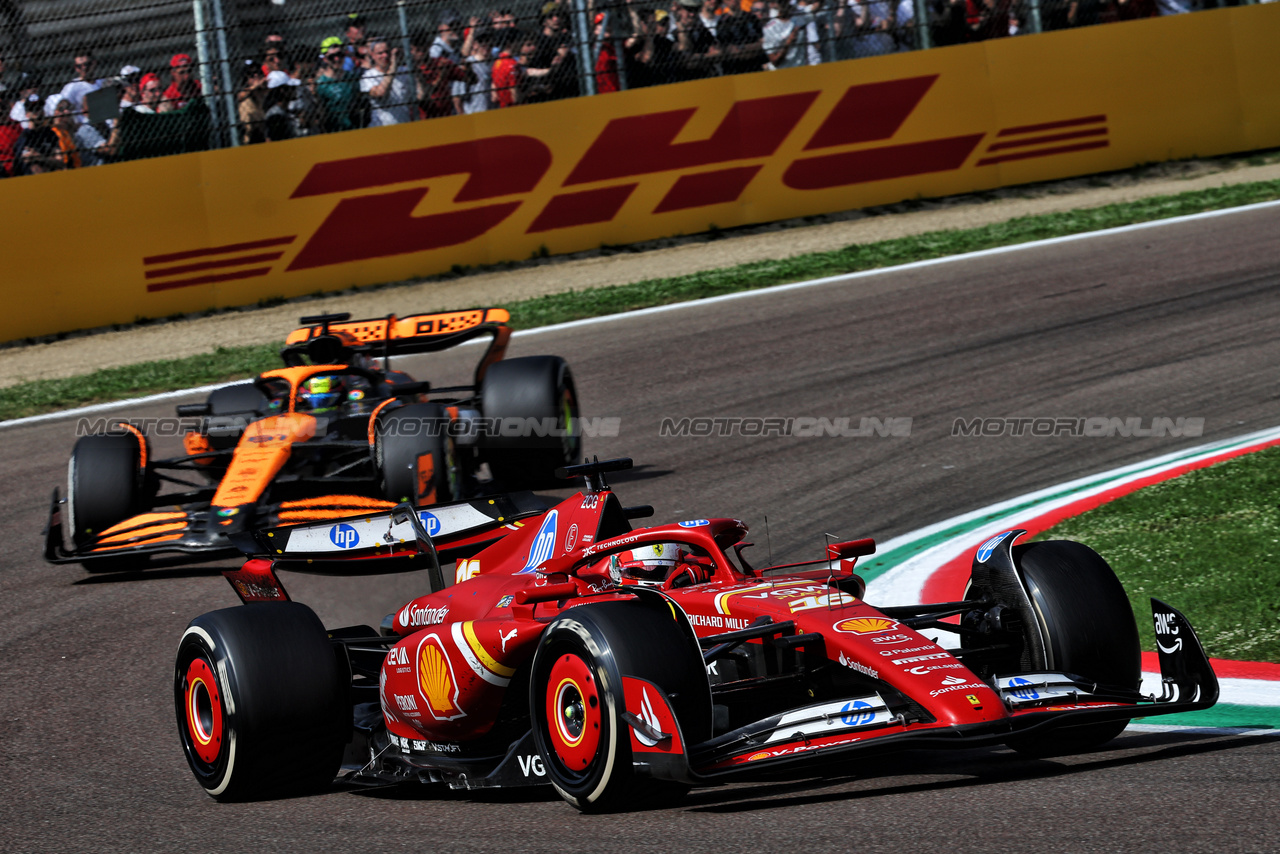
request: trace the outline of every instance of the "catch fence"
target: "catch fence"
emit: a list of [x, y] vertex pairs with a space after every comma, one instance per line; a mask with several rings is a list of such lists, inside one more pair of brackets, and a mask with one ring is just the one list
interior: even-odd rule
[[176, 153], [265, 142], [730, 74], [754, 73], [1186, 11], [1223, 4], [1226, 0], [899, 0], [658, 0], [470, 0], [83, 0], [0, 0], [0, 106], [11, 121], [0, 126], [0, 172], [26, 174]]

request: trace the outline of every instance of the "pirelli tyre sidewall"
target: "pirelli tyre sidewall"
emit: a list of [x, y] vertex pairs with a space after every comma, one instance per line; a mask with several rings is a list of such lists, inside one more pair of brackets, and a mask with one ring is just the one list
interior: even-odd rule
[[[625, 710], [622, 674], [648, 679], [658, 685], [674, 704], [674, 710], [694, 742], [709, 736], [709, 725], [695, 709], [710, 708], [709, 689], [700, 655], [690, 645], [666, 607], [659, 610], [648, 603], [632, 600], [576, 606], [555, 619], [542, 634], [531, 665], [530, 706], [534, 740], [553, 786], [568, 803], [588, 813], [631, 809], [682, 794], [685, 788], [634, 774], [629, 726], [621, 717]], [[580, 730], [573, 725], [578, 716], [563, 716], [563, 708], [576, 702], [582, 707]]]
[[290, 602], [241, 606], [203, 614], [190, 623], [179, 642], [174, 673], [174, 702], [180, 742], [194, 777], [210, 796], [225, 802], [320, 790], [333, 782], [350, 732], [349, 676], [343, 671], [318, 617], [304, 605]]

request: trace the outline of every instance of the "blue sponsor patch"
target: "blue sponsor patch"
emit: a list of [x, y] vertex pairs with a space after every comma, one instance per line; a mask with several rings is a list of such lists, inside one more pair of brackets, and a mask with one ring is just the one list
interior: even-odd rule
[[424, 511], [420, 511], [418, 515], [427, 534], [433, 537], [437, 535], [442, 528], [442, 524], [438, 518], [430, 512]]
[[852, 727], [872, 723], [875, 719], [874, 706], [862, 700], [856, 700], [844, 705], [842, 709], [841, 721], [844, 725]]
[[696, 520], [683, 521], [678, 523], [680, 527], [689, 528], [701, 527], [709, 525], [709, 520], [705, 519], [698, 519]]
[[976, 555], [977, 561], [981, 563], [986, 561], [998, 546], [1012, 531], [1005, 531], [991, 538], [982, 544], [979, 548]]
[[359, 542], [359, 535], [355, 528], [348, 524], [342, 523], [332, 527], [329, 533], [329, 537], [332, 542], [340, 548], [345, 549], [353, 548], [357, 546]]
[[557, 526], [558, 510], [551, 510], [545, 518], [534, 539], [525, 566], [516, 574], [525, 574], [533, 572], [536, 568], [551, 558], [553, 554], [557, 537]]
[[498, 602], [496, 606], [498, 608], [505, 608], [510, 606], [512, 602], [514, 597], [511, 595], [506, 595], [501, 598]]
[[1009, 680], [1008, 686], [1010, 694], [1014, 697], [1021, 700], [1034, 700], [1039, 699], [1040, 695], [1035, 691], [1033, 687], [1020, 687], [1034, 685], [1031, 681], [1021, 677], [1016, 677]]

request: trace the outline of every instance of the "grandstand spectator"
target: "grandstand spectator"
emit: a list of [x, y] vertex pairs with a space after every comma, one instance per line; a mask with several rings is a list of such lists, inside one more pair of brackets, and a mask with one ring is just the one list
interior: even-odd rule
[[[766, 61], [763, 50], [763, 25], [760, 17], [750, 11], [730, 8], [720, 17], [717, 29], [717, 35], [721, 51], [721, 66], [724, 74], [737, 74], [763, 70]], [[764, 14], [764, 4], [760, 2], [760, 11]]]
[[23, 132], [21, 125], [10, 117], [10, 113], [13, 107], [13, 100], [6, 91], [0, 91], [0, 178], [13, 176], [14, 172], [14, 145]]
[[66, 168], [75, 168], [99, 165], [112, 153], [111, 146], [92, 123], [88, 122], [81, 123], [76, 119], [79, 112], [71, 101], [61, 96], [53, 96], [58, 99], [54, 110], [53, 125], [59, 140]]
[[[896, 43], [892, 32], [896, 9], [888, 0], [851, 0], [849, 5], [853, 12], [853, 21], [856, 32], [853, 45], [853, 56], [857, 58], [889, 54], [896, 51]], [[986, 2], [986, 0], [971, 0], [971, 2]]]
[[965, 0], [928, 0], [930, 31], [933, 45], [938, 47], [966, 43], [971, 36], [967, 20], [967, 6]]
[[1188, 0], [1156, 0], [1156, 3], [1159, 15], [1185, 14], [1191, 11]]
[[344, 51], [345, 55], [343, 67], [347, 72], [368, 70], [371, 66], [365, 21], [361, 15], [353, 12], [346, 15], [346, 27], [344, 32], [345, 42]]
[[321, 62], [315, 78], [315, 89], [321, 111], [321, 132], [333, 132], [353, 129], [359, 126], [358, 94], [359, 75], [344, 68], [344, 53], [342, 39], [336, 36], [324, 39], [321, 44]]
[[60, 169], [70, 169], [79, 168], [84, 164], [79, 152], [75, 134], [78, 124], [72, 103], [57, 93], [49, 98], [45, 106], [45, 113], [51, 113], [50, 125], [57, 139], [58, 147], [57, 155], [61, 162]]
[[894, 20], [893, 34], [899, 53], [916, 49], [915, 20], [915, 7], [914, 0], [899, 0], [895, 13]]
[[265, 75], [267, 92], [264, 102], [265, 115], [264, 122], [267, 141], [280, 141], [294, 138], [299, 135], [299, 126], [291, 108], [297, 99], [298, 91], [301, 81], [284, 71], [278, 70]]
[[608, 20], [605, 13], [596, 13], [594, 20], [594, 41], [599, 46], [593, 70], [595, 79], [596, 92], [601, 94], [620, 90], [617, 53], [611, 34]]
[[423, 98], [422, 87], [410, 68], [400, 63], [399, 49], [391, 47], [385, 39], [374, 39], [369, 42], [369, 55], [372, 66], [364, 71], [360, 80], [360, 89], [368, 96], [371, 106], [370, 127], [376, 127], [409, 122], [413, 120], [412, 105]]
[[675, 81], [698, 79], [718, 75], [720, 71], [719, 61], [720, 49], [714, 37], [702, 23], [700, 15], [703, 4], [702, 0], [677, 0], [672, 59], [672, 75]]
[[[967, 20], [970, 28], [972, 40], [984, 40], [1009, 36], [1010, 9], [1013, 0], [967, 0]], [[1090, 4], [1096, 10], [1096, 0], [1067, 0], [1055, 8], [1062, 11], [1058, 18], [1059, 23], [1051, 27], [1046, 19], [1045, 29], [1054, 29], [1074, 25], [1081, 4]], [[1094, 17], [1096, 23], [1096, 11]]]
[[141, 71], [137, 66], [126, 65], [120, 69], [119, 75], [116, 79], [120, 93], [119, 107], [121, 111], [133, 108], [140, 100], [140, 93], [139, 82], [141, 75]]
[[508, 39], [506, 44], [502, 47], [493, 66], [494, 104], [500, 108], [513, 106], [522, 102], [523, 68], [521, 61], [521, 49], [527, 44], [530, 52], [537, 46], [535, 37], [528, 35], [522, 35], [516, 40]]
[[463, 55], [458, 48], [459, 35], [462, 27], [462, 20], [452, 13], [446, 13], [445, 18], [437, 25], [437, 35], [428, 50], [428, 57], [432, 59], [444, 58], [455, 65], [461, 65], [464, 60]]
[[628, 84], [629, 88], [642, 88], [670, 82], [671, 78], [673, 42], [667, 37], [668, 11], [661, 9], [651, 11], [647, 9], [637, 9], [632, 4], [629, 8], [632, 22], [632, 35], [624, 44]]
[[564, 26], [564, 13], [554, 1], [544, 4], [541, 20], [542, 29], [535, 42], [535, 49], [526, 58], [524, 67], [527, 101], [545, 101], [577, 96], [578, 88], [572, 40]]
[[62, 98], [67, 100], [73, 105], [76, 115], [76, 121], [84, 124], [88, 119], [84, 105], [84, 98], [89, 92], [96, 91], [101, 88], [103, 81], [94, 75], [95, 61], [91, 50], [83, 49], [76, 52], [73, 59], [75, 78], [64, 86], [60, 93]]
[[487, 111], [492, 107], [493, 90], [491, 48], [493, 39], [488, 30], [469, 34], [468, 41], [471, 47], [471, 52], [465, 60], [465, 71], [463, 79], [452, 81], [452, 92], [455, 110], [459, 114], [472, 114]]
[[10, 86], [13, 93], [14, 102], [9, 114], [11, 120], [19, 125], [25, 130], [31, 129], [32, 125], [26, 111], [26, 104], [32, 95], [39, 95], [39, 81], [32, 75], [23, 73], [17, 78], [17, 82]]
[[183, 109], [194, 99], [201, 95], [201, 84], [195, 77], [192, 60], [188, 54], [176, 54], [170, 59], [171, 82], [164, 92], [164, 101], [156, 111], [161, 112]]
[[286, 71], [288, 68], [288, 62], [283, 48], [269, 45], [264, 48], [262, 66], [261, 65], [264, 76], [268, 76], [274, 71]]
[[163, 102], [163, 87], [159, 77], [153, 73], [149, 73], [142, 76], [139, 84], [140, 102], [132, 107], [136, 111], [142, 113], [153, 114], [161, 111], [161, 106]]
[[768, 0], [769, 15], [771, 19], [763, 28], [762, 47], [771, 68], [778, 69], [805, 66], [808, 60], [807, 41], [808, 15], [796, 15], [789, 0]]
[[59, 139], [52, 126], [52, 119], [46, 115], [43, 106], [44, 101], [40, 95], [34, 93], [27, 96], [20, 102], [25, 128], [14, 144], [14, 175], [28, 175], [61, 170], [64, 166]]
[[427, 34], [417, 34], [411, 45], [417, 65], [420, 93], [419, 113], [425, 118], [434, 118], [456, 114], [460, 102], [455, 101], [454, 85], [468, 82], [468, 72], [464, 66], [453, 62], [443, 53], [431, 56], [431, 45], [426, 44]]
[[834, 33], [834, 11], [824, 7], [824, 0], [801, 0], [797, 4], [798, 10], [808, 16], [805, 37], [807, 44], [807, 61], [809, 65], [818, 65], [834, 59], [834, 45], [832, 40]]
[[505, 49], [513, 55], [518, 53], [519, 42], [523, 35], [522, 31], [517, 27], [514, 14], [508, 9], [491, 12], [490, 18], [494, 41], [493, 51], [495, 58]]
[[720, 0], [703, 0], [698, 11], [698, 17], [700, 22], [706, 30], [710, 33], [712, 37], [718, 39], [717, 25], [721, 16], [718, 11]]
[[267, 79], [262, 70], [261, 65], [253, 60], [245, 60], [243, 65], [241, 85], [236, 94], [239, 129], [241, 143], [246, 145], [259, 143], [267, 141], [265, 122], [266, 116]]

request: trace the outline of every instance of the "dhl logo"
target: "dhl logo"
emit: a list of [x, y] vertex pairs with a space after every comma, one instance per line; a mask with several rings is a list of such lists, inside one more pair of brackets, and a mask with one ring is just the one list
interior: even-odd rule
[[[553, 152], [544, 141], [528, 135], [502, 135], [464, 142], [316, 163], [292, 192], [290, 199], [335, 196], [333, 209], [290, 259], [298, 234], [143, 258], [148, 292], [266, 276], [282, 264], [284, 273], [458, 246], [477, 239], [512, 217], [541, 185], [553, 162]], [[682, 172], [650, 213], [654, 215], [737, 201], [804, 118], [822, 91], [814, 90], [736, 101], [707, 139], [675, 141], [700, 108], [694, 107], [615, 118], [608, 122], [524, 230], [528, 235], [613, 221], [646, 176]], [[780, 176], [786, 190], [809, 192], [960, 169], [988, 135], [983, 131], [908, 143], [891, 142], [940, 77], [934, 74], [850, 86]], [[1108, 146], [1106, 116], [1096, 115], [1001, 129], [974, 164], [975, 168]], [[430, 191], [429, 180], [465, 174], [466, 178], [447, 211], [414, 215]]]

